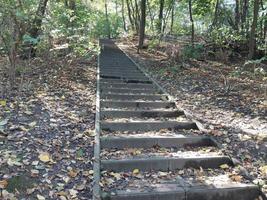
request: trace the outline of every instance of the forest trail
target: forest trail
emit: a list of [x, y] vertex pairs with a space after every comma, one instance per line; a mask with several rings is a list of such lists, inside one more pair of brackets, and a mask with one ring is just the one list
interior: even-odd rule
[[101, 52], [99, 58], [98, 101], [99, 107], [96, 122], [97, 131], [95, 153], [95, 180], [100, 180], [99, 187], [95, 185], [94, 196], [97, 200], [99, 191], [103, 199], [171, 199], [204, 199], [221, 200], [225, 199], [238, 200], [249, 200], [262, 198], [258, 186], [252, 184], [237, 174], [235, 164], [232, 159], [220, 150], [219, 146], [213, 138], [206, 136], [199, 123], [189, 119], [184, 111], [177, 108], [172, 98], [155, 82], [151, 79], [128, 57], [110, 40], [100, 40]]

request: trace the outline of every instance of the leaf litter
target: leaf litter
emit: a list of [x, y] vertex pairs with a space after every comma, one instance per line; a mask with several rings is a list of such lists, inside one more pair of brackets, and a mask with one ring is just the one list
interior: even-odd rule
[[[237, 63], [222, 63], [212, 60], [201, 61], [192, 59], [184, 63], [173, 63], [177, 71], [170, 71], [168, 66], [172, 66], [168, 59], [165, 55], [159, 59], [158, 55], [148, 50], [143, 50], [140, 54], [136, 54], [136, 48], [132, 45], [133, 41], [122, 40], [117, 43], [125, 51], [172, 95], [177, 99], [177, 105], [193, 114], [194, 118], [203, 123], [208, 132], [207, 133], [215, 138], [222, 145], [222, 149], [226, 154], [231, 156], [240, 166], [242, 173], [246, 179], [260, 186], [265, 194], [267, 194], [267, 182], [265, 170], [264, 170], [267, 163], [267, 146], [266, 93], [266, 78], [258, 77], [248, 73], [242, 69], [242, 59]], [[168, 42], [163, 42], [161, 51], [165, 49], [164, 44], [168, 46]], [[233, 176], [233, 179], [241, 179], [237, 176]], [[236, 73], [238, 68], [240, 74]], [[226, 91], [226, 88], [231, 89]], [[225, 80], [227, 79], [227, 86]]]
[[[72, 65], [64, 66], [64, 62], [60, 60], [44, 66], [44, 62], [38, 63], [36, 60], [32, 69], [35, 73], [27, 75], [33, 86], [32, 90], [26, 90], [21, 94], [0, 99], [0, 199], [37, 199], [41, 200], [46, 199], [90, 199], [92, 192], [92, 164], [94, 137], [89, 137], [84, 133], [94, 131], [94, 125], [96, 78], [96, 59], [94, 59], [90, 65], [81, 64], [78, 59], [72, 61]], [[3, 140], [1, 140], [2, 132], [6, 134]]]

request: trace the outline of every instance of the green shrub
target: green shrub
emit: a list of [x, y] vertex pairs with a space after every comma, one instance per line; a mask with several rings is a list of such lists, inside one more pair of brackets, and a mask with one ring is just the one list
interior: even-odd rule
[[185, 46], [182, 51], [182, 55], [181, 53], [183, 59], [186, 60], [191, 58], [192, 59], [198, 59], [202, 56], [204, 48], [205, 47], [201, 44], [195, 44], [194, 46], [190, 45]]

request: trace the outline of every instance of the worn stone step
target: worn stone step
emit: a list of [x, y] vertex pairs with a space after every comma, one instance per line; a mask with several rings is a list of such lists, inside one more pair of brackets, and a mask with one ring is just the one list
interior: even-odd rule
[[124, 80], [149, 80], [146, 76], [142, 75], [132, 75], [128, 74], [130, 75], [100, 75], [101, 78], [108, 79]]
[[156, 85], [149, 83], [108, 83], [102, 82], [104, 83], [100, 83], [100, 87], [103, 88], [121, 88], [128, 89], [126, 88], [133, 89], [140, 89], [140, 88], [144, 89], [148, 89], [157, 88]]
[[102, 88], [101, 91], [103, 93], [122, 93], [139, 94], [161, 94], [162, 92], [156, 89], [157, 88], [147, 89], [133, 89], [127, 88], [129, 89], [119, 88]]
[[198, 168], [202, 167], [203, 169], [214, 168], [219, 168], [221, 165], [226, 164], [233, 167], [233, 162], [229, 157], [225, 156], [210, 156], [208, 157], [206, 156], [203, 157], [199, 156], [196, 157], [186, 157], [182, 158], [178, 157], [179, 158], [171, 157], [153, 157], [141, 158], [137, 158], [118, 160], [112, 160], [114, 159], [106, 160], [101, 160], [102, 170], [112, 171], [117, 172], [128, 171], [132, 171], [137, 168], [142, 171], [146, 171], [157, 170], [163, 171], [180, 170], [186, 168]]
[[167, 117], [177, 117], [185, 114], [184, 113], [184, 112], [179, 110], [167, 111], [162, 111], [144, 110], [134, 110], [136, 111], [128, 110], [102, 110], [101, 113], [101, 118], [128, 118], [132, 117], [147, 118]]
[[148, 131], [164, 129], [198, 129], [196, 123], [192, 122], [187, 122], [167, 121], [158, 121], [156, 122], [101, 122], [100, 125], [102, 129], [102, 130], [111, 131]]
[[112, 66], [111, 64], [107, 66], [102, 66], [101, 65], [100, 70], [106, 70], [110, 71], [113, 70], [113, 72], [116, 71], [132, 71], [130, 70], [141, 71], [135, 66], [129, 66], [125, 67], [117, 66]]
[[147, 78], [141, 79], [113, 79], [105, 78], [101, 78], [100, 81], [100, 83], [152, 83], [152, 81]]
[[142, 72], [138, 71], [124, 71], [126, 72], [122, 71], [115, 72], [113, 71], [100, 71], [100, 75], [104, 75], [117, 76], [128, 76], [126, 75], [135, 76], [145, 76]]
[[156, 146], [168, 148], [173, 147], [189, 147], [187, 146], [193, 147], [212, 146], [216, 146], [216, 144], [210, 137], [204, 136], [190, 136], [178, 135], [174, 137], [166, 136], [139, 137], [119, 136], [121, 137], [115, 136], [111, 137], [113, 136], [102, 137], [101, 140], [101, 148], [109, 149], [114, 148], [118, 149], [131, 148], [151, 148]]
[[100, 99], [104, 99], [121, 100], [150, 100], [154, 101], [161, 100], [168, 100], [168, 97], [166, 95], [156, 94], [149, 95], [143, 94], [129, 94], [111, 93], [101, 93], [100, 97], [102, 98]]
[[160, 184], [155, 184], [152, 190], [148, 191], [133, 189], [134, 190], [127, 189], [129, 190], [120, 190], [114, 191], [109, 194], [105, 194], [105, 196], [112, 200], [255, 200], [264, 199], [264, 198], [259, 189], [256, 185], [251, 184], [233, 183], [235, 182], [227, 184], [211, 185], [198, 185], [186, 186], [175, 184], [170, 183]]
[[150, 101], [152, 102], [146, 101], [148, 102], [140, 101], [101, 101], [100, 103], [100, 107], [103, 108], [103, 107], [116, 108], [127, 108], [140, 109], [149, 108], [153, 109], [159, 108], [166, 109], [171, 108], [175, 108], [175, 102], [170, 102], [164, 101], [166, 102], [160, 101]]

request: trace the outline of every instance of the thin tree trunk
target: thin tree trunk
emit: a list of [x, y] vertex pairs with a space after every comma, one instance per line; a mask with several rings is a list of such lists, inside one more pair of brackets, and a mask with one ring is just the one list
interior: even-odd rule
[[236, 3], [235, 8], [235, 28], [238, 32], [239, 30], [240, 17], [240, 13], [239, 9], [240, 11], [239, 6], [239, 0], [235, 0], [235, 5]]
[[172, 7], [173, 1], [169, 6], [167, 10], [164, 18], [163, 19], [162, 34], [166, 33], [165, 32], [165, 31], [167, 24], [167, 19], [168, 19], [172, 9]]
[[107, 35], [109, 39], [111, 38], [110, 25], [108, 14], [108, 11], [107, 0], [105, 2], [105, 13], [106, 19], [107, 31]]
[[253, 22], [252, 22], [250, 35], [249, 44], [249, 51], [248, 58], [251, 59], [255, 56], [256, 42], [256, 30], [258, 18], [259, 10], [259, 0], [254, 0], [253, 18]]
[[213, 27], [216, 27], [218, 23], [218, 18], [219, 10], [220, 0], [216, 0], [216, 3], [214, 12], [214, 16], [213, 21], [211, 27], [213, 30]]
[[139, 20], [140, 22], [140, 12], [137, 0], [135, 0], [136, 16], [138, 22]]
[[132, 16], [131, 9], [129, 1], [130, 0], [126, 0], [128, 15], [128, 16], [131, 26], [132, 30], [135, 30], [134, 22]]
[[141, 15], [140, 22], [139, 35], [139, 39], [138, 52], [139, 54], [139, 49], [142, 49], [144, 44], [145, 32], [146, 16], [146, 0], [141, 0]]
[[149, 1], [147, 1], [147, 4], [148, 12], [150, 16], [151, 23], [150, 26], [153, 33], [153, 37], [155, 32], [154, 21], [154, 16], [152, 12], [152, 10], [150, 6]]
[[72, 12], [71, 17], [74, 18], [70, 20], [69, 25], [71, 28], [71, 34], [74, 34], [75, 18], [73, 17], [75, 17], [76, 7], [76, 3], [75, 1], [77, 0], [69, 0], [69, 5], [68, 3], [69, 7], [69, 8]]
[[137, 35], [139, 31], [138, 17], [137, 14], [136, 7], [134, 7], [132, 0], [130, 0], [130, 5], [132, 9], [132, 15], [134, 22], [136, 30]]
[[246, 25], [247, 18], [248, 6], [248, 0], [243, 0], [243, 5], [241, 19], [241, 27], [243, 32], [244, 32]]
[[36, 14], [32, 24], [32, 27], [29, 32], [31, 36], [31, 37], [36, 38], [39, 36], [39, 32], [41, 28], [42, 22], [42, 20], [44, 16], [46, 9], [48, 1], [49, 0], [40, 0], [38, 8], [36, 12]]
[[191, 26], [191, 43], [193, 47], [194, 45], [194, 36], [195, 38], [194, 33], [195, 35], [194, 30], [194, 22], [192, 12], [192, 0], [189, 0], [189, 11]]
[[122, 0], [122, 9], [121, 7], [122, 14], [123, 26], [125, 33], [127, 31], [125, 18], [124, 5], [124, 0]]
[[161, 35], [162, 29], [162, 23], [163, 17], [164, 3], [165, 3], [164, 0], [160, 0], [159, 14], [158, 21], [158, 25], [157, 30], [158, 28], [158, 33], [160, 33]]
[[177, 1], [174, 0], [173, 3], [171, 15], [171, 21], [170, 30], [170, 34], [172, 34], [173, 30], [174, 21], [175, 9], [175, 2]]

